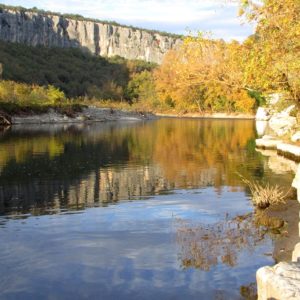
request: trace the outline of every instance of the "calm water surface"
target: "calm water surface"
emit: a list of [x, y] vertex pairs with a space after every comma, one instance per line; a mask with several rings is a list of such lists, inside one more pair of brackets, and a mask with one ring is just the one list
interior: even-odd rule
[[261, 266], [275, 263], [271, 254], [278, 238], [256, 224], [248, 192], [237, 173], [249, 179], [266, 180], [274, 182], [279, 179], [289, 185], [293, 176], [288, 171], [284, 177], [274, 173], [263, 156], [255, 150], [255, 127], [253, 121], [237, 121], [162, 119], [144, 123], [124, 123], [63, 126], [23, 126], [0, 132], [0, 299], [242, 299], [246, 295], [250, 296], [255, 280], [255, 271]]

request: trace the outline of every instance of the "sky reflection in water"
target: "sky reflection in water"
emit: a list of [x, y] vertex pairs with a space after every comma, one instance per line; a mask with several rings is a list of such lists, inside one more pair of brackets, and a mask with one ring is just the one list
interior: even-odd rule
[[[131, 124], [105, 124], [67, 128], [16, 129], [2, 134], [0, 138], [0, 207], [2, 216], [0, 220], [0, 283], [1, 299], [85, 299], [184, 299], [241, 299], [240, 287], [255, 282], [255, 270], [262, 265], [273, 263], [273, 259], [263, 253], [272, 252], [272, 239], [262, 231], [262, 240], [256, 240], [257, 230], [253, 223], [252, 216], [245, 217], [244, 222], [248, 239], [242, 233], [229, 255], [228, 243], [223, 244], [229, 229], [218, 225], [230, 220], [236, 229], [235, 216], [246, 215], [252, 211], [252, 206], [236, 171], [250, 178], [276, 180], [277, 176], [265, 167], [264, 158], [254, 150], [253, 141], [255, 137], [254, 124], [250, 121], [212, 121], [163, 119], [154, 122]], [[198, 253], [204, 241], [212, 249], [212, 253]], [[215, 228], [221, 232], [218, 236], [219, 242], [209, 242]], [[192, 237], [202, 233], [208, 231], [207, 237], [200, 242]], [[292, 175], [287, 173], [286, 182]]]

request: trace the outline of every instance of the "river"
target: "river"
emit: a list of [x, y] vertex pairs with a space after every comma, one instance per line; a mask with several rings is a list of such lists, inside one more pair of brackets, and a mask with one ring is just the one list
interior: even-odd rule
[[275, 264], [272, 254], [280, 236], [257, 224], [249, 192], [239, 175], [251, 180], [265, 181], [290, 186], [294, 174], [288, 170], [283, 177], [270, 168], [265, 157], [255, 150], [256, 131], [254, 120], [211, 120], [163, 118], [159, 120], [140, 122], [98, 123], [82, 125], [38, 125], [14, 127], [0, 133], [0, 299], [255, 299], [255, 273], [258, 267]]

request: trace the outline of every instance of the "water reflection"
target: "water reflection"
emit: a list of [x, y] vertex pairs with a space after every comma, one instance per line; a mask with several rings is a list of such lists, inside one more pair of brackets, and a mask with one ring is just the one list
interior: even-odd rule
[[0, 299], [40, 299], [47, 295], [53, 299], [213, 299], [239, 299], [246, 294], [256, 294], [251, 283], [255, 281], [255, 272], [260, 266], [274, 263], [273, 257], [264, 255], [273, 251], [272, 236], [265, 233], [266, 223], [265, 218], [255, 215], [245, 187], [237, 173], [247, 178], [264, 179], [273, 182], [279, 180], [291, 183], [293, 175], [288, 170], [285, 175], [272, 173], [272, 167], [262, 155], [255, 151], [255, 126], [253, 121], [193, 120], [164, 119], [156, 121], [143, 123], [96, 124], [75, 126], [32, 126], [14, 127], [0, 134], [0, 239], [2, 243], [0, 250]]
[[2, 134], [0, 141], [0, 212], [5, 213], [12, 211], [24, 212], [34, 208], [60, 208], [69, 207], [80, 208], [93, 205], [103, 205], [121, 200], [162, 193], [174, 189], [213, 186], [221, 192], [223, 186], [229, 186], [233, 191], [240, 189], [241, 184], [235, 173], [237, 171], [249, 177], [256, 176], [263, 176], [263, 165], [256, 157], [254, 147], [254, 124], [250, 121], [227, 121], [162, 120], [143, 124], [109, 124], [63, 127], [43, 127], [15, 128]]
[[252, 213], [226, 219], [212, 224], [201, 224], [197, 225], [195, 222], [191, 224], [188, 222], [182, 220], [178, 220], [177, 228], [177, 242], [180, 248], [179, 255], [182, 265], [186, 268], [198, 268], [205, 271], [209, 271], [212, 267], [221, 263], [233, 267], [238, 264], [238, 255], [242, 250], [252, 252], [259, 243], [263, 240], [267, 230], [265, 227], [255, 226]]
[[247, 285], [255, 280], [255, 270], [265, 264], [272, 263], [272, 258], [262, 255], [272, 247], [272, 241], [267, 237], [251, 251], [241, 247], [237, 252], [239, 259], [234, 267], [221, 262], [211, 267], [209, 271], [205, 271], [191, 267], [183, 269], [178, 259], [179, 255], [176, 241], [177, 219], [189, 220], [190, 224], [199, 224], [200, 219], [204, 224], [216, 224], [229, 210], [232, 215], [247, 214], [252, 210], [241, 193], [224, 191], [221, 198], [212, 187], [204, 190], [178, 191], [171, 195], [164, 195], [140, 201], [129, 202], [123, 201], [116, 206], [112, 205], [105, 208], [87, 209], [78, 214], [61, 214], [31, 217], [26, 219], [16, 219], [6, 218], [7, 222], [0, 232], [0, 241], [5, 241], [0, 250], [0, 291], [1, 299], [38, 299], [50, 294], [53, 299], [99, 299], [182, 299], [221, 299], [240, 299], [240, 286]]

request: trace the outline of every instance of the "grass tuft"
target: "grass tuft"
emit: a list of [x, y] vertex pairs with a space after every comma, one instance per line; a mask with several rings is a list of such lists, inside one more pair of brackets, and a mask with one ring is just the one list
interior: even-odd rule
[[256, 181], [251, 181], [245, 178], [240, 175], [240, 178], [241, 176], [243, 182], [248, 186], [251, 192], [252, 196], [252, 200], [254, 205], [261, 209], [265, 209], [270, 206], [273, 205], [285, 204], [289, 193], [289, 191], [287, 192], [282, 188], [277, 185], [273, 185], [273, 186], [268, 183], [266, 184], [262, 184]]

